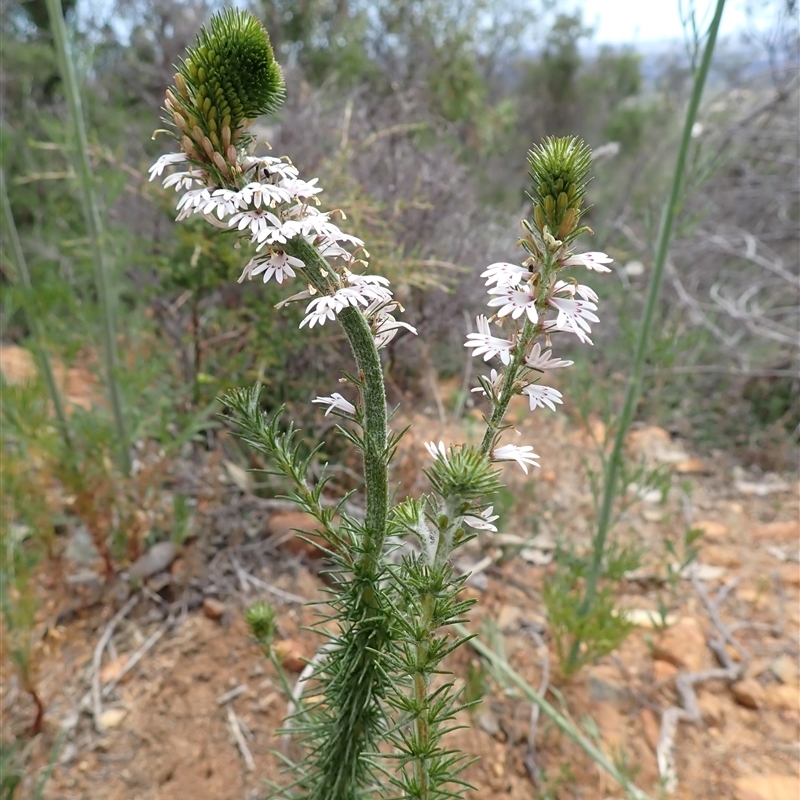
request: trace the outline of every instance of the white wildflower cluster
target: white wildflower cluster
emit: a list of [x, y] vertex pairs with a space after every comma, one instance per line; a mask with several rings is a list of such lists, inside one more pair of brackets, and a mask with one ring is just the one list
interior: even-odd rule
[[[473, 391], [490, 396], [493, 404], [497, 403], [508, 379], [514, 382], [510, 392], [528, 397], [531, 410], [546, 407], [554, 411], [563, 402], [561, 392], [537, 381], [550, 370], [571, 366], [574, 362], [554, 357], [550, 344], [551, 335], [558, 332], [573, 334], [583, 343], [591, 344], [591, 325], [600, 321], [596, 315], [598, 298], [592, 289], [574, 280], [558, 277], [563, 269], [578, 266], [601, 273], [611, 271], [606, 265], [612, 261], [605, 253], [593, 252], [576, 255], [565, 251], [559, 242], [551, 241], [549, 269], [540, 268], [538, 259], [531, 257], [521, 265], [499, 262], [491, 265], [481, 274], [489, 288], [489, 308], [497, 309], [491, 318], [480, 314], [476, 321], [477, 332], [468, 334], [464, 347], [472, 349], [472, 356], [481, 356], [488, 362], [497, 357], [502, 365], [501, 371], [492, 370]], [[532, 447], [508, 444], [493, 448], [492, 459], [498, 461], [516, 461], [526, 473], [529, 465], [539, 466]], [[504, 333], [493, 331], [492, 324], [504, 327]], [[535, 338], [543, 335], [547, 344], [545, 348]], [[524, 336], [526, 320], [529, 325]], [[517, 352], [524, 346], [525, 353]], [[516, 368], [510, 370], [513, 360]]]
[[245, 185], [238, 189], [213, 187], [208, 174], [191, 163], [183, 153], [163, 155], [150, 169], [150, 180], [160, 177], [169, 166], [184, 165], [189, 169], [169, 174], [163, 181], [164, 186], [183, 193], [177, 203], [178, 221], [198, 215], [218, 228], [234, 231], [247, 238], [255, 253], [245, 266], [238, 282], [261, 275], [265, 283], [273, 278], [279, 284], [296, 276], [296, 270], [306, 267], [302, 260], [286, 252], [286, 243], [299, 236], [314, 246], [331, 265], [340, 285], [332, 288], [332, 294], [318, 295], [312, 287], [282, 302], [310, 300], [300, 327], [322, 325], [348, 307], [360, 308], [369, 320], [377, 346], [384, 347], [402, 327], [416, 335], [412, 326], [395, 318], [394, 314], [403, 308], [394, 299], [387, 279], [380, 276], [355, 274], [352, 270], [356, 265], [365, 266], [368, 254], [361, 239], [344, 232], [330, 220], [330, 214], [317, 209], [317, 196], [322, 190], [315, 179], [307, 181], [301, 179], [296, 168], [288, 160], [271, 157], [244, 157], [239, 164]]

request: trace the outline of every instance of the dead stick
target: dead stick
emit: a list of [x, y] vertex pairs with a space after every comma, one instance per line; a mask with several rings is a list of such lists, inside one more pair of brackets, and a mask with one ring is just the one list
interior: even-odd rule
[[97, 732], [102, 734], [103, 730], [100, 720], [102, 713], [101, 682], [100, 673], [103, 653], [119, 622], [127, 615], [140, 599], [140, 595], [136, 592], [124, 605], [111, 620], [102, 635], [95, 649], [93, 657], [92, 691], [94, 724]]
[[233, 706], [227, 705], [227, 717], [229, 726], [248, 770], [252, 772], [255, 768], [255, 763], [253, 757], [248, 748], [237, 717], [232, 707]]

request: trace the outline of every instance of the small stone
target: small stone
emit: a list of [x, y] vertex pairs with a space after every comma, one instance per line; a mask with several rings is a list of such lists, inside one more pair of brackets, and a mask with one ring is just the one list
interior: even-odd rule
[[650, 630], [663, 627], [670, 627], [676, 624], [679, 619], [675, 614], [668, 614], [662, 619], [661, 614], [657, 611], [646, 609], [624, 609], [624, 617], [628, 622], [637, 627]]
[[775, 659], [771, 662], [769, 667], [773, 674], [784, 684], [794, 685], [797, 684], [800, 673], [797, 659], [790, 656], [784, 653], [784, 654]]
[[771, 708], [776, 708], [791, 711], [800, 711], [800, 690], [797, 686], [781, 685], [770, 685], [764, 689], [766, 700], [766, 705]]
[[103, 711], [99, 718], [99, 727], [102, 729], [118, 727], [127, 715], [127, 710], [122, 708], [110, 708]]
[[778, 571], [781, 581], [786, 585], [794, 587], [800, 587], [800, 564], [792, 563], [778, 566]]
[[501, 733], [499, 722], [497, 717], [491, 709], [486, 708], [482, 709], [477, 718], [477, 723], [482, 730], [494, 738], [497, 738]]
[[143, 580], [167, 569], [175, 558], [176, 554], [176, 549], [174, 544], [170, 541], [166, 541], [157, 543], [145, 554], [138, 559], [129, 567], [128, 572], [130, 576]]
[[751, 531], [752, 538], [759, 540], [765, 540], [785, 542], [796, 542], [800, 537], [800, 523], [796, 520], [788, 521], [767, 523], [758, 526]]
[[[104, 685], [117, 678], [128, 661], [129, 656], [122, 655], [103, 665], [100, 671], [100, 682]], [[128, 672], [123, 678], [121, 682], [131, 679], [132, 672]]]
[[720, 566], [730, 568], [739, 568], [742, 564], [741, 559], [733, 549], [729, 546], [707, 545], [702, 548], [702, 556], [704, 561], [712, 565]]
[[621, 710], [627, 710], [632, 704], [633, 696], [629, 688], [621, 684], [618, 670], [613, 666], [601, 664], [591, 668], [588, 677], [588, 684], [590, 699], [594, 702], [606, 702]]
[[640, 711], [640, 718], [642, 725], [643, 734], [648, 745], [654, 753], [656, 750], [660, 735], [660, 723], [654, 711], [644, 706]]
[[604, 746], [608, 748], [608, 752], [622, 752], [626, 744], [627, 734], [626, 718], [622, 713], [609, 703], [598, 703], [591, 708], [591, 714], [599, 729]]
[[764, 775], [751, 775], [738, 778], [735, 785], [735, 800], [796, 800], [800, 795], [800, 779], [796, 776], [768, 774]]
[[497, 626], [503, 632], [507, 632], [518, 629], [520, 620], [522, 616], [522, 609], [516, 606], [506, 604], [501, 607], [497, 620]]
[[322, 549], [325, 545], [323, 538], [316, 532], [319, 528], [319, 523], [312, 515], [299, 511], [280, 511], [272, 514], [267, 521], [266, 528], [268, 535], [272, 538], [275, 545], [280, 546], [294, 555], [299, 555], [314, 559], [322, 558], [324, 554]]
[[706, 724], [712, 727], [721, 729], [724, 725], [727, 711], [730, 707], [730, 700], [725, 696], [702, 692], [698, 698], [698, 707]]
[[657, 523], [662, 521], [664, 517], [663, 513], [659, 508], [655, 508], [648, 506], [644, 506], [641, 511], [642, 517], [646, 522]]
[[727, 540], [730, 536], [730, 529], [724, 523], [708, 520], [701, 520], [694, 524], [693, 528], [700, 530], [703, 535], [700, 541], [708, 540], [718, 542]]
[[292, 640], [286, 640], [278, 645], [276, 649], [276, 653], [283, 667], [292, 672], [300, 673], [305, 667], [307, 662], [299, 645]]
[[655, 660], [653, 666], [653, 674], [656, 684], [664, 686], [668, 684], [674, 679], [678, 672], [678, 668], [674, 665], [665, 661], [659, 660]]
[[706, 661], [706, 645], [705, 636], [699, 622], [693, 618], [683, 618], [675, 625], [662, 634], [655, 644], [653, 656], [657, 661], [664, 661], [677, 667], [687, 669], [693, 672], [702, 670]]
[[732, 685], [731, 690], [734, 698], [738, 704], [744, 707], [752, 709], [757, 709], [763, 707], [766, 703], [767, 696], [763, 687], [755, 679], [745, 679]]
[[696, 474], [706, 475], [711, 473], [712, 471], [708, 465], [702, 460], [698, 458], [689, 458], [675, 464], [674, 469], [676, 473], [685, 475]]
[[203, 600], [202, 609], [205, 616], [212, 620], [220, 620], [226, 612], [226, 605], [220, 601], [213, 598], [208, 597]]

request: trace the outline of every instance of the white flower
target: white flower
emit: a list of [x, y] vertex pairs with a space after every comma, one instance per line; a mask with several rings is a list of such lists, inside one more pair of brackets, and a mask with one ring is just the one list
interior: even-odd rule
[[[491, 369], [489, 378], [483, 378], [488, 381], [496, 394], [499, 389], [502, 381], [503, 374], [499, 373], [495, 369]], [[471, 392], [480, 393], [486, 396], [486, 393], [482, 385], [471, 389]]]
[[498, 286], [489, 290], [489, 294], [500, 296], [492, 298], [488, 303], [490, 307], [501, 306], [497, 317], [503, 317], [510, 314], [513, 319], [517, 319], [525, 312], [532, 323], [536, 324], [538, 320], [538, 312], [536, 308], [536, 298], [531, 292], [521, 291], [509, 286]]
[[496, 526], [492, 524], [495, 520], [499, 518], [499, 515], [493, 515], [493, 506], [489, 506], [477, 515], [466, 515], [462, 518], [464, 522], [474, 528], [484, 530], [489, 530], [495, 532], [498, 530]]
[[554, 325], [557, 330], [574, 332], [581, 342], [592, 343], [587, 334], [592, 332], [588, 321], [599, 322], [599, 318], [592, 312], [598, 309], [595, 303], [587, 301], [582, 301], [556, 297], [551, 297], [548, 301], [549, 305], [557, 309], [558, 315]]
[[166, 188], [174, 187], [176, 192], [190, 190], [198, 184], [202, 185], [204, 181], [202, 177], [203, 173], [199, 172], [190, 172], [180, 172], [174, 173], [166, 177], [163, 182], [163, 186]]
[[243, 231], [248, 228], [253, 241], [265, 244], [276, 241], [285, 242], [286, 238], [280, 238], [282, 223], [276, 215], [265, 208], [249, 209], [233, 214], [228, 221], [228, 226]]
[[539, 467], [541, 465], [535, 460], [540, 457], [533, 452], [532, 446], [520, 446], [509, 444], [494, 449], [492, 453], [492, 458], [497, 461], [516, 461], [527, 475], [528, 471], [528, 465]]
[[604, 265], [613, 261], [606, 253], [594, 251], [576, 255], [572, 255], [563, 262], [561, 266], [583, 266], [588, 269], [601, 273], [608, 273], [612, 270]]
[[399, 329], [404, 328], [414, 335], [417, 335], [417, 330], [409, 324], [395, 319], [391, 314], [386, 314], [379, 317], [379, 321], [374, 328], [374, 337], [377, 349], [381, 349], [387, 345], [396, 335]]
[[433, 442], [425, 442], [424, 445], [430, 454], [434, 459], [441, 458], [446, 462], [448, 461], [447, 452], [443, 441], [439, 441], [438, 445]]
[[530, 409], [534, 410], [538, 407], [544, 408], [546, 406], [555, 411], [555, 403], [563, 404], [562, 395], [557, 389], [537, 384], [526, 386], [522, 391], [522, 394], [527, 395], [530, 401]]
[[181, 221], [197, 211], [209, 201], [212, 196], [207, 186], [187, 191], [178, 201], [176, 209], [179, 213], [177, 219]]
[[291, 192], [281, 186], [265, 183], [251, 182], [244, 187], [241, 191], [241, 195], [244, 202], [242, 207], [249, 206], [253, 206], [260, 209], [262, 202], [264, 206], [274, 206], [283, 203], [291, 202], [294, 198]]
[[247, 171], [257, 166], [258, 178], [268, 178], [272, 176], [278, 176], [282, 178], [289, 179], [294, 178], [298, 176], [298, 170], [290, 163], [280, 158], [272, 157], [268, 156], [264, 157], [255, 157], [249, 156], [244, 158], [243, 163], [243, 169]]
[[341, 308], [333, 295], [323, 295], [312, 300], [308, 305], [306, 309], [306, 316], [301, 322], [299, 326], [301, 328], [308, 324], [309, 329], [314, 327], [315, 324], [323, 325], [327, 319], [334, 320], [337, 313]]
[[247, 205], [244, 201], [242, 195], [237, 191], [226, 189], [216, 189], [211, 195], [208, 201], [201, 209], [203, 214], [209, 214], [216, 211], [218, 217], [221, 221], [224, 217], [235, 213], [239, 208], [243, 208]]
[[186, 162], [187, 158], [185, 154], [181, 153], [174, 153], [160, 156], [157, 160], [149, 169], [149, 180], [151, 181], [162, 174], [165, 168], [172, 165]]
[[499, 286], [516, 286], [530, 278], [531, 274], [527, 268], [505, 262], [496, 262], [488, 267], [481, 273], [481, 277], [487, 277], [486, 284], [487, 286], [495, 283]]
[[355, 416], [356, 412], [355, 406], [348, 401], [339, 393], [334, 393], [328, 397], [317, 397], [311, 402], [328, 405], [325, 416], [335, 411], [351, 416]]
[[556, 282], [554, 289], [554, 294], [559, 294], [568, 295], [571, 299], [577, 294], [585, 300], [595, 303], [599, 303], [599, 298], [591, 287], [577, 283], [573, 281], [566, 281], [560, 280]]
[[298, 178], [286, 178], [280, 182], [280, 188], [289, 194], [290, 198], [295, 199], [310, 199], [324, 190], [322, 188], [315, 185], [318, 181], [317, 177], [308, 182]]
[[293, 267], [304, 268], [304, 264], [300, 259], [290, 256], [281, 250], [270, 251], [269, 256], [255, 257], [246, 265], [238, 282], [240, 283], [245, 279], [264, 273], [263, 282], [268, 282], [273, 276], [280, 285], [285, 277], [290, 278], [296, 276]]
[[574, 362], [570, 360], [564, 360], [556, 358], [552, 358], [552, 351], [550, 348], [542, 353], [540, 344], [536, 341], [528, 355], [525, 359], [525, 364], [532, 369], [542, 371], [571, 366]]
[[483, 315], [479, 315], [476, 319], [478, 333], [471, 333], [467, 335], [467, 341], [463, 346], [475, 348], [471, 354], [475, 357], [485, 353], [483, 361], [488, 361], [495, 356], [499, 356], [503, 364], [509, 365], [511, 358], [512, 341], [492, 336], [490, 331], [488, 319]]

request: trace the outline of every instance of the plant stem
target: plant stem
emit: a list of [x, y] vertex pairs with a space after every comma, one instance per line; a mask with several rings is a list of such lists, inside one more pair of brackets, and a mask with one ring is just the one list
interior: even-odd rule
[[497, 403], [493, 408], [481, 445], [481, 451], [488, 455], [491, 451], [497, 435], [501, 427], [511, 399], [514, 395], [515, 384], [517, 375], [525, 357], [529, 346], [538, 331], [538, 326], [534, 324], [526, 317], [521, 336], [516, 345], [514, 355], [505, 373], [500, 397]]
[[[662, 211], [652, 274], [650, 280], [644, 313], [640, 325], [631, 372], [628, 380], [624, 402], [618, 423], [612, 452], [609, 458], [605, 477], [603, 499], [598, 521], [597, 535], [594, 540], [592, 560], [587, 578], [585, 593], [579, 612], [585, 615], [593, 603], [596, 594], [613, 507], [617, 492], [617, 478], [621, 467], [625, 441], [641, 391], [641, 384], [650, 331], [652, 326], [670, 244], [675, 217], [678, 209], [685, 168], [691, 140], [691, 133], [696, 117], [710, 65], [725, 3], [725, 0], [717, 0], [715, 13], [709, 28], [701, 63], [696, 76], [684, 123], [680, 145], [668, 199]], [[577, 657], [580, 643], [576, 641], [572, 646], [568, 663], [572, 664]]]
[[[366, 492], [365, 528], [367, 537], [362, 562], [370, 575], [376, 575], [385, 538], [388, 512], [388, 466], [386, 460], [386, 449], [388, 432], [387, 407], [384, 379], [380, 358], [369, 324], [360, 310], [350, 307], [339, 313], [338, 318], [348, 338], [363, 383], [362, 404], [364, 419], [364, 446], [363, 456]], [[333, 280], [338, 280], [328, 263], [313, 246], [299, 236], [284, 245], [286, 252], [302, 260], [306, 265], [305, 276], [320, 293], [330, 293]]]
[[[610, 759], [579, 731], [573, 722], [560, 713], [551, 705], [517, 673], [513, 669], [506, 660], [476, 637], [469, 640], [469, 645], [487, 660], [524, 694], [527, 699], [539, 707], [571, 739], [577, 744], [628, 793], [636, 800], [650, 800], [649, 796], [644, 793], [619, 771]], [[469, 637], [470, 633], [461, 623], [455, 623], [452, 628], [461, 636]]]
[[30, 328], [33, 334], [35, 348], [44, 380], [51, 398], [60, 432], [68, 452], [72, 452], [72, 443], [66, 414], [61, 395], [57, 385], [49, 356], [45, 344], [45, 336], [43, 324], [31, 308], [32, 298], [32, 282], [20, 241], [6, 187], [4, 171], [0, 168], [0, 198], [4, 227], [11, 241], [11, 246], [22, 286], [26, 291], [24, 310]]
[[109, 268], [104, 243], [104, 234], [95, 184], [88, 155], [89, 147], [83, 112], [79, 85], [70, 53], [68, 35], [64, 21], [61, 0], [46, 0], [50, 24], [73, 126], [75, 161], [78, 169], [80, 194], [87, 231], [92, 247], [95, 283], [101, 310], [106, 374], [117, 435], [119, 465], [124, 475], [130, 474], [130, 458], [121, 391], [118, 380], [118, 362], [115, 327], [114, 310], [110, 288]]
[[420, 623], [424, 638], [416, 643], [415, 650], [417, 663], [413, 678], [413, 687], [417, 716], [415, 721], [417, 754], [415, 758], [413, 768], [419, 800], [429, 800], [429, 760], [424, 754], [429, 751], [430, 739], [430, 704], [427, 681], [422, 670], [428, 664], [428, 640], [433, 635], [432, 624], [432, 613], [435, 602], [434, 596], [429, 592], [420, 598], [423, 613]]
[[[383, 695], [387, 678], [381, 662], [390, 638], [386, 612], [380, 605], [377, 588], [383, 566], [383, 548], [386, 537], [389, 500], [387, 451], [388, 417], [384, 378], [379, 354], [367, 319], [359, 309], [350, 307], [337, 314], [348, 338], [359, 372], [363, 418], [363, 458], [366, 498], [364, 536], [358, 557], [353, 567], [353, 585], [357, 590], [351, 597], [346, 624], [351, 646], [338, 655], [340, 659], [327, 686], [332, 725], [327, 734], [329, 747], [318, 750], [316, 782], [308, 798], [315, 800], [355, 800], [364, 771], [363, 755], [370, 747], [380, 709], [379, 698]], [[296, 237], [284, 245], [286, 253], [302, 260], [306, 267], [303, 273], [318, 292], [328, 294], [340, 286], [340, 279], [314, 246], [301, 237]]]

